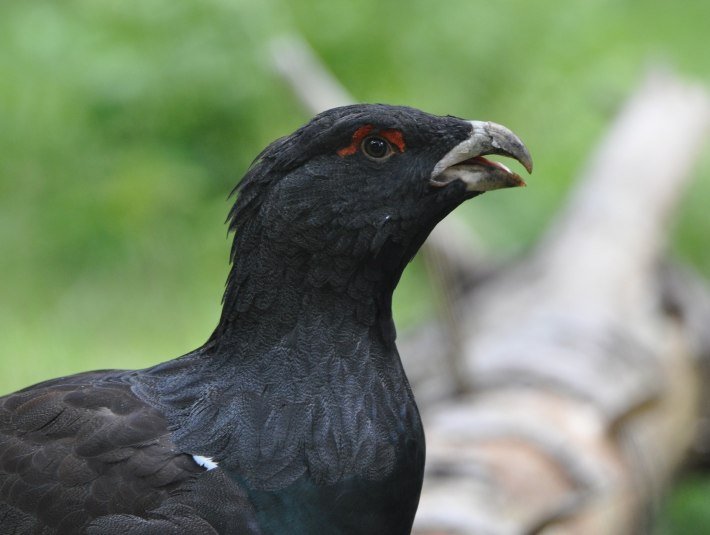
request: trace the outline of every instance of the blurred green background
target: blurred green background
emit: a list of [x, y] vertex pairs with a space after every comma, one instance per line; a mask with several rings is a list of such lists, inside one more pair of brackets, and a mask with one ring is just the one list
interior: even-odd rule
[[[707, 36], [710, 13], [709, 1], [591, 0], [583, 2], [511, 0], [461, 0], [444, 2], [360, 0], [349, 4], [316, 1], [144, 0], [140, 3], [114, 0], [8, 1], [0, 2], [0, 393], [51, 377], [94, 368], [141, 367], [177, 356], [203, 343], [217, 321], [230, 244], [223, 222], [229, 206], [226, 196], [256, 154], [270, 141], [293, 130], [309, 118], [270, 67], [268, 40], [284, 33], [301, 32], [355, 97], [362, 100], [412, 105], [434, 113], [495, 120], [512, 128], [526, 141], [535, 158], [536, 172], [526, 190], [487, 195], [460, 209], [477, 233], [494, 250], [510, 253], [526, 248], [543, 230], [591, 148], [651, 62], [665, 62], [684, 75], [710, 84]], [[674, 251], [710, 277], [710, 222], [706, 214], [710, 192], [710, 158], [706, 157], [673, 229]], [[700, 533], [710, 522], [705, 479], [688, 481], [673, 496], [658, 533]], [[396, 312], [399, 325], [411, 325], [425, 318], [430, 309], [421, 264], [413, 263], [397, 293]]]

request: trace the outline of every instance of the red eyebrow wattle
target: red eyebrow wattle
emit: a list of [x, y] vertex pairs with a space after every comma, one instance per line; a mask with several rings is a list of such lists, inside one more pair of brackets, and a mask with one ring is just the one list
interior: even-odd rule
[[[338, 150], [337, 154], [342, 157], [353, 155], [357, 152], [362, 141], [366, 137], [374, 131], [374, 127], [369, 124], [362, 126], [355, 131], [352, 137], [351, 143], [347, 146]], [[386, 129], [376, 133], [384, 138], [401, 153], [406, 149], [406, 146], [402, 132], [396, 129]]]
[[400, 153], [404, 152], [406, 145], [404, 141], [403, 135], [401, 131], [396, 129], [387, 129], [389, 130], [384, 130], [378, 133], [381, 135], [397, 148]]
[[357, 129], [353, 135], [350, 145], [338, 150], [337, 154], [342, 157], [348, 156], [356, 153], [362, 140], [372, 131], [374, 127], [368, 124], [369, 125], [364, 125]]

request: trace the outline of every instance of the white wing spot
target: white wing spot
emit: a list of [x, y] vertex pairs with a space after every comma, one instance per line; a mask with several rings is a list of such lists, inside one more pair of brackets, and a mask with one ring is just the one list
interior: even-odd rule
[[200, 466], [204, 467], [208, 471], [218, 467], [218, 463], [214, 462], [212, 458], [198, 455], [192, 455], [195, 462]]

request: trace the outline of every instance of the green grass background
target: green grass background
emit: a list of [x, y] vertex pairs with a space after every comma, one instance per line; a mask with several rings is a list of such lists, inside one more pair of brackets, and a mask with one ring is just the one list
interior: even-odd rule
[[[0, 10], [0, 393], [47, 378], [93, 368], [141, 367], [177, 356], [202, 343], [216, 323], [227, 264], [229, 242], [223, 222], [229, 206], [226, 196], [260, 148], [308, 120], [296, 101], [269, 66], [268, 43], [273, 36], [293, 32], [303, 33], [341, 81], [359, 100], [413, 105], [431, 112], [501, 122], [521, 134], [535, 157], [536, 170], [526, 190], [489, 194], [461, 208], [473, 230], [495, 250], [511, 254], [530, 245], [545, 227], [587, 155], [650, 63], [663, 62], [689, 77], [710, 84], [709, 43], [710, 1], [592, 0], [581, 2], [513, 0], [390, 1], [361, 0], [357, 2], [201, 0], [105, 0], [3, 1]], [[706, 212], [710, 195], [710, 158], [705, 157], [673, 228], [673, 251], [710, 277], [710, 221]], [[658, 533], [710, 533], [710, 506], [707, 481], [694, 479], [682, 485], [672, 498]], [[412, 325], [426, 317], [431, 307], [422, 268], [415, 260], [397, 292], [396, 313], [399, 325]]]

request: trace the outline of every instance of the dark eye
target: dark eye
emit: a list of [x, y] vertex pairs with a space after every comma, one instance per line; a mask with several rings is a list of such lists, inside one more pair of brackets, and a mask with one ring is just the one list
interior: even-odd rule
[[383, 138], [376, 136], [369, 136], [363, 140], [361, 147], [366, 156], [375, 160], [381, 160], [386, 158], [391, 155], [393, 151], [389, 143]]

